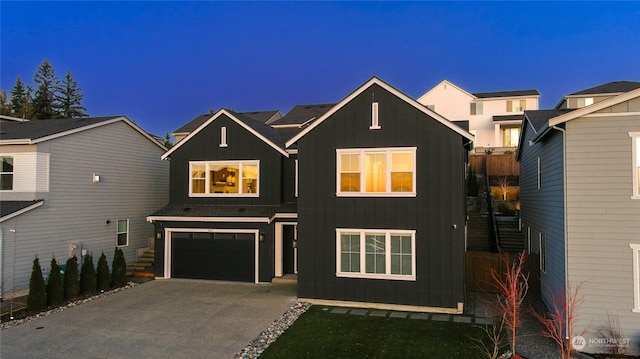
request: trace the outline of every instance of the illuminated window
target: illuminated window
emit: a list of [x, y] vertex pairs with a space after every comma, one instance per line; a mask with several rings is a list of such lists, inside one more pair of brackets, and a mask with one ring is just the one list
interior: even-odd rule
[[502, 130], [503, 147], [517, 147], [519, 139], [520, 130], [519, 127], [503, 127]]
[[259, 161], [216, 161], [212, 162], [190, 162], [190, 196], [196, 197], [201, 196], [258, 196], [259, 186]]
[[526, 100], [511, 100], [507, 101], [507, 107], [506, 111], [509, 112], [522, 112], [526, 110]]

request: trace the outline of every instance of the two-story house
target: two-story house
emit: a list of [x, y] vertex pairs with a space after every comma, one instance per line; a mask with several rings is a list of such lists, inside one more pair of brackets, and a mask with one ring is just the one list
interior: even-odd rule
[[88, 252], [98, 257], [103, 251], [111, 261], [115, 247], [122, 248], [127, 262], [136, 259], [137, 249], [148, 247], [154, 231], [145, 219], [148, 212], [168, 202], [168, 164], [158, 159], [167, 149], [133, 122], [123, 116], [26, 121], [13, 121], [5, 118], [0, 125], [0, 215], [1, 289], [3, 298], [23, 294], [27, 291], [34, 256], [38, 256], [44, 272], [48, 274], [50, 257], [55, 256], [59, 263], [64, 263], [72, 254], [81, 257]]
[[475, 151], [481, 153], [488, 151], [503, 152], [507, 150], [514, 151], [518, 144], [522, 115], [525, 110], [538, 110], [540, 93], [536, 89], [508, 91], [471, 93], [448, 81], [444, 80], [419, 97], [417, 101], [451, 121], [457, 121], [464, 120], [469, 121], [469, 132], [475, 136]]
[[521, 170], [520, 185], [521, 213], [523, 234], [532, 254], [539, 256], [541, 288], [544, 301], [551, 308], [554, 298], [563, 298], [570, 289], [580, 287], [579, 297], [583, 303], [576, 315], [575, 332], [587, 331], [585, 352], [607, 352], [606, 344], [599, 336], [611, 316], [619, 324], [623, 338], [608, 338], [630, 341], [625, 344], [629, 354], [640, 352], [640, 82], [613, 82], [568, 95], [561, 100], [556, 109], [525, 112], [518, 156]]
[[472, 143], [472, 135], [381, 80], [374, 77], [336, 104], [297, 105], [283, 117], [267, 124], [228, 110], [219, 110], [162, 157], [171, 159], [171, 204], [148, 217], [156, 226], [156, 264], [156, 276], [267, 282], [284, 274], [297, 272], [299, 298], [314, 302], [383, 307], [390, 304], [410, 310], [418, 308], [460, 313], [464, 302], [465, 200], [465, 176], [467, 156]]

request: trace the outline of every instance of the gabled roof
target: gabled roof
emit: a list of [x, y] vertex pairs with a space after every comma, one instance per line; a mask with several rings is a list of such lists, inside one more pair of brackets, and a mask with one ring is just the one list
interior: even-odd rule
[[8, 122], [0, 124], [0, 145], [17, 144], [35, 144], [46, 141], [80, 132], [122, 121], [130, 126], [162, 149], [166, 150], [162, 143], [158, 142], [155, 138], [124, 116], [111, 116], [109, 117], [97, 117], [77, 118], [61, 119], [39, 120], [19, 122]]
[[576, 92], [568, 95], [569, 96], [574, 96], [596, 94], [610, 94], [623, 93], [631, 91], [640, 88], [640, 82], [626, 81], [614, 81]]
[[0, 223], [36, 208], [44, 204], [44, 200], [35, 200], [31, 201], [0, 201]]
[[445, 79], [440, 82], [434, 86], [429, 90], [418, 98], [418, 102], [419, 102], [426, 96], [437, 89], [440, 85], [447, 85], [452, 87], [469, 96], [470, 97], [474, 97], [474, 95], [458, 86], [455, 84]]
[[199, 127], [206, 121], [211, 118], [212, 114], [201, 114], [192, 120], [188, 122], [173, 132], [174, 136], [176, 134], [186, 134], [191, 132]]
[[338, 103], [298, 134], [286, 142], [286, 146], [288, 147], [294, 144], [301, 138], [356, 97], [374, 84], [379, 86], [393, 94], [414, 107], [462, 136], [471, 142], [474, 140], [474, 136], [435, 112], [429, 109], [412, 98], [393, 87], [382, 80], [374, 76], [368, 81], [362, 85], [353, 92]]
[[593, 104], [575, 110], [561, 115], [549, 120], [549, 126], [557, 125], [580, 117], [592, 113], [599, 111], [606, 108], [635, 98], [640, 97], [640, 87], [635, 89]]
[[302, 125], [309, 124], [331, 109], [335, 104], [320, 104], [298, 105], [295, 106], [280, 119], [271, 123], [272, 126], [277, 127], [289, 126], [294, 127], [299, 127]]
[[18, 122], [24, 122], [29, 121], [28, 119], [24, 119], [10, 116], [4, 115], [0, 115], [0, 122], [5, 122], [9, 121]]
[[284, 141], [278, 132], [272, 127], [252, 118], [241, 113], [236, 113], [232, 111], [224, 109], [221, 109], [207, 119], [169, 150], [162, 155], [161, 158], [166, 159], [176, 150], [182, 146], [211, 123], [223, 115], [229, 118], [280, 153], [287, 157], [289, 156], [284, 147]]
[[[270, 124], [271, 122], [276, 121], [282, 117], [281, 111], [277, 110], [272, 110], [270, 111], [240, 112], [241, 114], [254, 119], [258, 121], [266, 124]], [[185, 124], [173, 132], [173, 134], [187, 134], [191, 132], [199, 127], [214, 114], [210, 113], [208, 114], [202, 114]]]
[[478, 98], [486, 99], [487, 98], [514, 97], [529, 96], [540, 96], [540, 93], [535, 89], [529, 89], [525, 90], [506, 91], [490, 92], [483, 92], [473, 93], [472, 95]]

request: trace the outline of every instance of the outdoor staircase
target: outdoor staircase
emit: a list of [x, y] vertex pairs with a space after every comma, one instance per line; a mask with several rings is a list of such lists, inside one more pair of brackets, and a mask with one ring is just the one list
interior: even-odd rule
[[155, 250], [153, 249], [146, 249], [142, 255], [138, 257], [136, 261], [132, 263], [127, 264], [127, 276], [148, 277], [154, 277], [154, 272]]
[[521, 229], [520, 229], [518, 217], [514, 216], [496, 216], [496, 224], [498, 229], [500, 249], [507, 252], [518, 253], [524, 251], [524, 240]]
[[485, 214], [469, 213], [469, 220], [467, 224], [467, 251], [489, 252], [491, 251], [490, 236], [488, 221], [488, 216]]

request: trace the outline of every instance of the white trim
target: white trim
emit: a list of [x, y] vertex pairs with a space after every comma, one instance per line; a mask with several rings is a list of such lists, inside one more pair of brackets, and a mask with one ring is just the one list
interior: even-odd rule
[[0, 223], [4, 222], [5, 221], [18, 216], [22, 214], [32, 210], [43, 205], [45, 201], [41, 200], [33, 204], [18, 211], [8, 214], [3, 217], [0, 217]]
[[276, 213], [270, 218], [269, 223], [270, 223], [277, 219], [296, 219], [298, 218], [297, 213]]
[[614, 116], [618, 117], [629, 116], [640, 116], [640, 112], [636, 111], [637, 112], [621, 112], [601, 113], [596, 113], [588, 114], [581, 117], [590, 118], [595, 118], [610, 117]]
[[289, 156], [286, 150], [282, 148], [274, 143], [270, 141], [262, 135], [251, 128], [237, 118], [231, 113], [224, 109], [222, 109], [217, 112], [210, 118], [189, 134], [161, 156], [161, 159], [165, 159], [171, 155], [172, 153], [183, 145], [205, 128], [212, 122], [223, 115], [225, 115], [232, 120], [244, 128], [252, 134], [257, 137], [283, 155], [288, 158]]
[[216, 223], [220, 222], [239, 223], [269, 223], [271, 222], [270, 218], [266, 217], [190, 217], [168, 216], [148, 216], [147, 219], [148, 222], [164, 221], [183, 222], [199, 222]]
[[632, 147], [632, 194], [631, 199], [640, 199], [640, 148], [638, 144], [640, 143], [640, 132], [629, 132], [629, 136], [631, 137]]
[[[188, 175], [189, 179], [189, 197], [259, 197], [261, 187], [260, 174], [260, 160], [217, 160], [215, 161], [189, 161], [189, 171]], [[238, 189], [238, 193], [213, 193], [209, 192], [211, 187], [211, 165], [225, 165], [225, 164], [238, 166], [238, 171], [235, 182], [236, 183], [235, 187]], [[246, 164], [257, 167], [256, 174], [256, 183], [257, 187], [256, 191], [247, 193], [241, 192], [243, 189], [243, 168]], [[205, 185], [205, 193], [193, 193], [192, 184], [193, 186], [192, 167], [194, 165], [205, 165], [205, 175], [204, 179]]]
[[379, 112], [378, 110], [379, 106], [378, 102], [372, 102], [371, 123], [369, 129], [376, 130], [381, 129], [380, 125], [379, 124]]
[[286, 142], [286, 147], [289, 147], [294, 144], [300, 139], [348, 103], [374, 84], [378, 85], [430, 117], [436, 120], [445, 126], [472, 142], [474, 141], [474, 136], [469, 133], [435, 112], [430, 110], [425, 106], [376, 77], [374, 77], [368, 81], [342, 100], [319, 118], [304, 130], [299, 133], [290, 140]]
[[227, 130], [226, 126], [222, 126], [220, 129], [220, 142], [219, 147], [228, 147], [227, 138]]
[[529, 226], [527, 226], [527, 254], [530, 255], [531, 253], [531, 227]]
[[299, 192], [299, 164], [298, 159], [295, 159], [294, 164], [295, 162], [294, 186], [294, 195], [297, 199]]
[[429, 94], [434, 91], [441, 85], [447, 85], [451, 86], [467, 95], [473, 99], [476, 99], [476, 96], [475, 96], [471, 93], [463, 89], [459, 86], [445, 79], [444, 79], [418, 98], [418, 102], [422, 103], [423, 98], [427, 96]]
[[[120, 248], [123, 247], [128, 247], [129, 245], [130, 233], [130, 223], [129, 219], [116, 219], [116, 247]], [[119, 229], [119, 223], [122, 221], [126, 222], [126, 231], [124, 232], [120, 232]], [[119, 242], [119, 235], [122, 234], [126, 234], [126, 244], [122, 244], [122, 246]]]
[[457, 308], [436, 307], [420, 306], [397, 304], [392, 304], [368, 302], [347, 301], [335, 300], [331, 300], [311, 298], [304, 298], [300, 297], [297, 301], [317, 305], [337, 307], [362, 308], [409, 312], [432, 313], [459, 314], [463, 314], [464, 307], [464, 303], [460, 302], [457, 303]]
[[537, 188], [538, 190], [542, 189], [542, 169], [541, 158], [539, 155], [537, 158]]
[[[283, 266], [284, 263], [283, 250], [284, 245], [283, 240], [283, 225], [290, 225], [294, 226], [294, 240], [297, 239], [297, 227], [297, 222], [279, 222], [275, 224], [275, 236], [274, 251], [275, 249], [274, 258], [274, 277], [282, 277], [284, 273]], [[297, 248], [294, 248], [294, 272], [298, 273], [297, 272]]]
[[593, 104], [588, 106], [583, 107], [548, 120], [549, 127], [551, 127], [587, 115], [629, 100], [640, 96], [640, 88], [633, 90]]
[[539, 232], [539, 256], [540, 270], [544, 273], [546, 273], [546, 260], [547, 244], [546, 237], [543, 233]]
[[198, 228], [165, 228], [164, 269], [164, 275], [163, 279], [171, 278], [171, 249], [172, 242], [171, 233], [175, 232], [190, 233], [196, 232], [201, 233], [254, 233], [255, 235], [254, 245], [255, 251], [254, 249], [255, 262], [254, 260], [255, 269], [254, 282], [259, 283], [259, 229], [226, 229]]
[[[415, 247], [416, 241], [416, 230], [379, 229], [362, 229], [336, 228], [336, 277], [353, 278], [376, 279], [411, 281], [416, 281], [416, 251]], [[411, 267], [412, 275], [391, 274], [391, 235], [411, 235]], [[366, 234], [385, 234], [385, 274], [366, 273]], [[359, 234], [360, 246], [360, 272], [341, 272], [341, 234]]]
[[634, 299], [634, 303], [632, 311], [636, 313], [640, 313], [640, 244], [630, 244], [630, 248], [632, 249], [633, 259], [633, 277]]
[[[386, 148], [354, 148], [336, 149], [336, 196], [341, 197], [415, 197], [417, 194], [416, 188], [417, 178], [417, 147], [390, 147]], [[394, 192], [392, 187], [391, 174], [393, 173], [392, 168], [392, 154], [395, 152], [410, 152], [413, 154], [412, 173], [412, 191], [402, 192]], [[385, 174], [386, 188], [384, 192], [366, 192], [366, 174], [365, 169], [366, 155], [374, 153], [384, 153], [386, 157], [386, 167]], [[357, 153], [360, 157], [360, 165], [359, 169], [360, 177], [360, 191], [356, 192], [344, 191], [341, 190], [341, 155], [347, 153]]]

